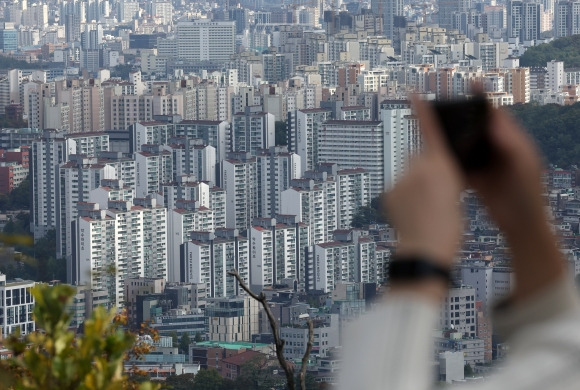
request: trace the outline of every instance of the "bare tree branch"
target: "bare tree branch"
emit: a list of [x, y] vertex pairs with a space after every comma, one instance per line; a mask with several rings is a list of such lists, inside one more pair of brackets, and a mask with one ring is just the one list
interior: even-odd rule
[[309, 318], [307, 322], [308, 326], [308, 338], [307, 347], [303, 356], [302, 361], [301, 370], [300, 368], [299, 378], [301, 386], [301, 390], [306, 390], [306, 370], [309, 358], [313, 344], [314, 334], [314, 326], [312, 321]]
[[[231, 270], [227, 275], [234, 276], [242, 289], [261, 304], [265, 311], [270, 325], [274, 340], [276, 357], [285, 373], [289, 390], [296, 390], [294, 374], [295, 373], [294, 366], [289, 364], [285, 358], [283, 352], [285, 344], [285, 340], [281, 338], [279, 329], [266, 298], [265, 294], [262, 292], [258, 295], [252, 292], [240, 276], [236, 269]], [[302, 359], [302, 366], [299, 374], [301, 389], [305, 390], [305, 375], [308, 359], [312, 349], [314, 334], [314, 329], [312, 321], [309, 318], [308, 323], [308, 339], [306, 351]]]

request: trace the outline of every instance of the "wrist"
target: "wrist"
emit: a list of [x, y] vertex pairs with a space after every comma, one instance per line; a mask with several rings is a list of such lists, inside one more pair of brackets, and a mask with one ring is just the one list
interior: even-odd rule
[[439, 303], [446, 295], [448, 291], [448, 285], [441, 280], [433, 279], [423, 280], [412, 282], [393, 282], [390, 287], [390, 294], [399, 295], [411, 295], [433, 303]]
[[425, 256], [411, 255], [407, 253], [398, 253], [391, 258], [389, 270], [389, 281], [392, 288], [390, 292], [399, 293], [412, 293], [416, 295], [422, 296], [428, 299], [437, 301], [446, 294], [451, 280], [451, 276], [449, 267], [445, 261], [441, 266], [441, 262]]

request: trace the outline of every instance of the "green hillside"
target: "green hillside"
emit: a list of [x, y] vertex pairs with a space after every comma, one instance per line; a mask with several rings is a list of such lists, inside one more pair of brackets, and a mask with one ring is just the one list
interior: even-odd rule
[[539, 106], [534, 104], [515, 105], [510, 108], [513, 113], [533, 136], [544, 154], [548, 163], [556, 164], [558, 167], [566, 168], [572, 165], [580, 165], [580, 103], [569, 106], [561, 106], [553, 104], [543, 106]]
[[546, 44], [543, 44], [529, 48], [520, 58], [520, 66], [525, 67], [546, 66], [546, 63], [553, 60], [563, 61], [565, 68], [573, 68], [580, 67], [580, 35], [575, 35], [568, 37], [560, 38]]

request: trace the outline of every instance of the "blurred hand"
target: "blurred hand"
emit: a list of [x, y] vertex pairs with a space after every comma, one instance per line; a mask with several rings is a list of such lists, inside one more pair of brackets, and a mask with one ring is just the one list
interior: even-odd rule
[[[531, 229], [537, 228], [544, 229], [547, 225], [547, 220], [543, 209], [541, 176], [542, 166], [538, 151], [530, 137], [524, 132], [516, 121], [507, 113], [502, 110], [492, 110], [490, 136], [499, 158], [497, 162], [487, 171], [471, 175], [468, 179], [469, 185], [478, 191], [488, 207], [490, 214], [505, 233], [513, 238], [519, 235], [528, 235]], [[522, 222], [526, 225], [524, 229]]]
[[414, 98], [413, 103], [419, 118], [425, 148], [424, 152], [412, 161], [408, 172], [396, 185], [386, 198], [388, 213], [400, 235], [400, 242], [397, 253], [401, 255], [409, 254], [428, 257], [445, 267], [451, 267], [461, 235], [462, 225], [459, 196], [463, 186], [463, 179], [459, 167], [451, 155], [447, 145], [431, 107], [426, 103]]

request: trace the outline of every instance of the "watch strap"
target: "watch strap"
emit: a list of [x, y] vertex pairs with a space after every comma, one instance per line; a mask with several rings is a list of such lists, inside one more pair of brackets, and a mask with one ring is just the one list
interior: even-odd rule
[[447, 283], [451, 283], [451, 274], [449, 269], [439, 265], [434, 261], [426, 257], [416, 256], [398, 256], [393, 256], [389, 265], [388, 275], [391, 282], [398, 281], [416, 281], [428, 279], [439, 279], [443, 280]]

